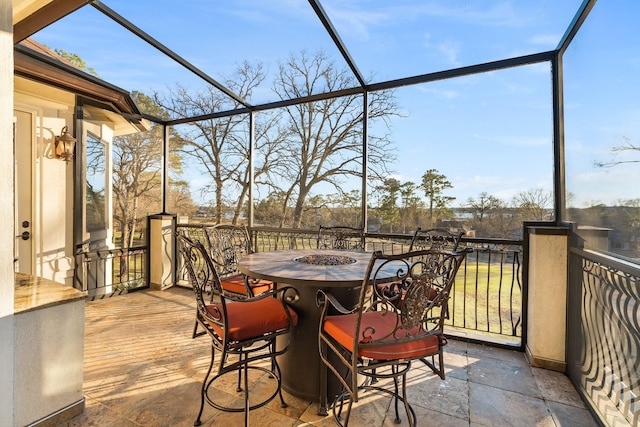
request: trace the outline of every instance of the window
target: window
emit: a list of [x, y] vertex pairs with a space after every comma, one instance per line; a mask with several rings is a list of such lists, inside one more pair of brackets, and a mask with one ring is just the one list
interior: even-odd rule
[[106, 162], [106, 147], [104, 142], [94, 135], [87, 133], [86, 159], [87, 168], [86, 173], [86, 223], [87, 231], [93, 231], [102, 230], [107, 227], [106, 216], [105, 194], [106, 178], [105, 168]]

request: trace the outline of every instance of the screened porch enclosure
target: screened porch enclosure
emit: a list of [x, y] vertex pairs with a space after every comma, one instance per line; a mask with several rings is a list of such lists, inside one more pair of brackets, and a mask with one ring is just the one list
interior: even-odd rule
[[[359, 225], [373, 232], [407, 233], [419, 226], [451, 225], [452, 220], [480, 237], [521, 238], [521, 221], [576, 222], [588, 243], [629, 258], [637, 258], [633, 226], [638, 207], [629, 182], [637, 176], [634, 159], [637, 128], [633, 115], [635, 51], [633, 26], [623, 18], [633, 15], [633, 5], [575, 1], [558, 4], [516, 5], [498, 0], [484, 7], [410, 1], [394, 6], [295, 1], [292, 9], [241, 1], [233, 7], [184, 4], [176, 24], [184, 38], [167, 38], [152, 18], [141, 18], [140, 5], [96, 1], [79, 9], [31, 35], [60, 51], [81, 58], [86, 71], [131, 91], [144, 117], [154, 123], [146, 145], [133, 148], [125, 137], [115, 144], [136, 153], [155, 149], [154, 160], [134, 174], [135, 181], [154, 182], [154, 189], [137, 197], [158, 201], [142, 204], [129, 228], [143, 230], [145, 215], [161, 212], [220, 222], [244, 222], [251, 226], [314, 228], [321, 224]], [[620, 65], [606, 71], [619, 90], [600, 84], [604, 70], [594, 62]], [[244, 38], [223, 31], [234, 23], [248, 34]], [[275, 28], [269, 42], [248, 35]], [[615, 31], [600, 31], [609, 19], [618, 19]], [[296, 25], [278, 25], [297, 13]], [[215, 61], [211, 46], [201, 42], [216, 39]], [[69, 29], [84, 30], [82, 41]]]
[[[317, 0], [268, 3], [253, 1], [219, 4], [153, 2], [158, 18], [149, 18], [147, 3], [110, 0], [90, 2], [29, 36], [66, 53], [77, 54], [86, 64], [85, 71], [131, 92], [151, 130], [114, 139], [113, 150], [126, 156], [111, 181], [91, 168], [91, 139], [78, 144], [75, 168], [89, 172], [77, 188], [105, 189], [126, 206], [112, 224], [110, 248], [102, 251], [86, 249], [82, 240], [75, 241], [77, 277], [87, 284], [93, 260], [104, 260], [104, 282], [127, 279], [126, 289], [148, 285], [148, 216], [158, 214], [176, 215], [176, 224], [246, 223], [259, 250], [274, 250], [284, 234], [305, 235], [323, 225], [343, 225], [364, 228], [369, 244], [408, 235], [419, 226], [464, 230], [466, 241], [499, 268], [521, 261], [512, 273], [520, 307], [511, 311], [504, 330], [526, 345], [528, 264], [544, 261], [528, 257], [525, 222], [568, 231], [567, 372], [581, 394], [604, 424], [638, 424], [640, 386], [636, 359], [640, 347], [638, 279], [640, 199], [638, 195], [640, 122], [638, 115], [640, 52], [640, 30], [630, 17], [638, 16], [638, 6], [631, 0], [613, 2], [589, 0], [519, 4], [497, 0], [484, 4], [408, 1], [391, 5]], [[87, 190], [76, 194], [76, 219], [106, 232], [110, 228], [101, 221], [107, 205], [87, 203]], [[115, 185], [130, 180], [148, 187], [135, 197]], [[80, 111], [110, 106], [79, 97]], [[616, 346], [602, 337], [613, 330], [623, 344]], [[148, 161], [133, 174], [125, 168], [144, 157]], [[612, 317], [620, 321], [602, 330], [592, 326]], [[28, 49], [16, 44], [18, 51], [31, 55]]]

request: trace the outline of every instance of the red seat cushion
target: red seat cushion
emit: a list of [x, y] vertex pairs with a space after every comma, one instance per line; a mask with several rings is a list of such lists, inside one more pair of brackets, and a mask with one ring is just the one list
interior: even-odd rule
[[[247, 289], [245, 284], [245, 280], [246, 280], [244, 275], [236, 275], [221, 279], [221, 285], [224, 290], [236, 294], [247, 295]], [[271, 289], [272, 283], [268, 281], [261, 280], [256, 283], [254, 283], [250, 280], [248, 280], [254, 295], [257, 295]]]
[[[229, 339], [233, 341], [241, 341], [259, 337], [265, 334], [289, 328], [289, 321], [285, 311], [280, 300], [273, 297], [268, 297], [255, 301], [235, 301], [226, 303], [227, 313], [227, 322], [229, 335]], [[214, 318], [219, 317], [218, 314], [221, 308], [220, 304], [207, 305], [207, 309]], [[208, 322], [220, 337], [224, 337], [224, 331], [220, 324], [212, 322]], [[298, 321], [298, 317], [294, 310], [288, 308], [293, 324], [296, 325]]]
[[254, 279], [249, 278], [249, 279], [248, 283], [252, 290], [253, 294], [254, 295], [258, 295], [265, 292], [269, 291], [273, 289], [273, 283], [269, 281], [261, 279], [255, 282], [254, 283]]
[[[379, 343], [359, 348], [358, 357], [365, 357], [378, 360], [406, 359], [419, 358], [437, 353], [440, 348], [440, 341], [438, 336], [434, 335], [416, 336], [415, 340], [404, 342], [396, 342], [392, 336], [385, 338]], [[371, 336], [371, 340], [381, 339], [392, 331], [399, 320], [397, 314], [390, 312], [385, 313], [379, 312], [367, 312], [362, 314], [362, 319], [358, 336], [361, 344], [369, 340], [363, 339], [363, 331], [368, 328], [372, 328], [367, 331], [367, 336]], [[357, 318], [356, 314], [327, 316], [323, 326], [326, 333], [347, 349], [353, 349], [355, 326]], [[417, 333], [417, 328], [408, 332]], [[374, 328], [375, 332], [371, 333]]]

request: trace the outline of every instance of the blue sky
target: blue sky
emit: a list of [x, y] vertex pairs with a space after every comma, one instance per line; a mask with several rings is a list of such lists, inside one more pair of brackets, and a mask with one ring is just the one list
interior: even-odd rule
[[[449, 193], [459, 204], [486, 191], [508, 201], [519, 191], [538, 188], [552, 191], [551, 69], [547, 63], [397, 89], [396, 96], [405, 116], [392, 122], [392, 136], [398, 155], [395, 178], [417, 182], [427, 169], [436, 169], [447, 176], [454, 186]], [[555, 49], [580, 4], [581, 0], [494, 1], [464, 0], [409, 0], [387, 1], [361, 0], [325, 0], [322, 4], [363, 75], [374, 81], [383, 81]], [[574, 195], [571, 203], [578, 206], [640, 197], [634, 183], [640, 176], [633, 164], [605, 170], [593, 166], [595, 161], [609, 158], [613, 147], [628, 138], [640, 146], [640, 110], [636, 76], [640, 75], [640, 33], [635, 22], [640, 13], [640, 2], [632, 0], [600, 1], [565, 58], [566, 144], [568, 161], [567, 190]], [[262, 62], [273, 74], [278, 62], [304, 49], [310, 52], [324, 50], [341, 66], [343, 61], [306, 0], [259, 1], [150, 1], [104, 0], [105, 4], [221, 82], [244, 60]], [[79, 54], [101, 77], [126, 90], [161, 91], [177, 83], [195, 90], [204, 83], [131, 35], [89, 5], [34, 36], [39, 42]], [[254, 96], [253, 103], [274, 101], [268, 81]]]

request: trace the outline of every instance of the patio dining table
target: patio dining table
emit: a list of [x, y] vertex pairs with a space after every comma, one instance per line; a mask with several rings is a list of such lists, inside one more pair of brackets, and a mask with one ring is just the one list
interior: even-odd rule
[[[341, 383], [330, 374], [327, 378], [326, 369], [320, 359], [318, 348], [318, 329], [321, 310], [316, 303], [316, 294], [319, 289], [329, 290], [346, 308], [357, 302], [359, 292], [372, 252], [323, 249], [304, 250], [283, 250], [250, 254], [240, 260], [238, 267], [240, 271], [250, 277], [272, 281], [280, 285], [289, 285], [297, 290], [299, 297], [293, 306], [298, 315], [299, 322], [291, 337], [290, 348], [279, 359], [282, 372], [282, 386], [288, 393], [305, 400], [319, 402], [318, 414], [325, 415], [327, 411], [327, 395], [333, 397], [341, 391]], [[322, 379], [328, 380], [326, 394], [321, 388]]]

